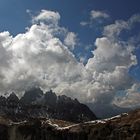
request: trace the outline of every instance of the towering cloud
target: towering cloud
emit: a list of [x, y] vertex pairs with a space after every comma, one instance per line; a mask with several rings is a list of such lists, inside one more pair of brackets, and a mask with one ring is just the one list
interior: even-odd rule
[[[114, 104], [121, 106], [127, 106], [131, 101], [131, 105], [135, 106], [139, 104], [138, 100], [139, 96], [139, 90], [138, 92], [139, 85], [129, 74], [129, 70], [132, 66], [137, 64], [137, 59], [133, 52], [135, 50], [135, 46], [131, 43], [120, 40], [118, 36], [122, 30], [132, 28], [128, 25], [132, 25], [134, 21], [139, 21], [139, 18], [134, 16], [127, 21], [118, 21], [114, 24], [106, 26], [104, 29], [103, 37], [97, 38], [95, 42], [96, 48], [93, 52], [93, 57], [89, 59], [86, 65], [83, 64], [77, 60], [71, 50], [73, 50], [76, 44], [76, 36], [73, 32], [69, 32], [66, 28], [59, 26], [60, 15], [56, 12], [43, 10], [38, 15], [32, 17], [32, 25], [25, 33], [19, 34], [14, 37], [11, 36], [9, 32], [4, 32], [0, 33], [0, 86], [1, 94], [4, 94], [6, 92], [14, 91], [20, 94], [25, 90], [33, 86], [39, 86], [45, 90], [52, 89], [59, 94], [66, 94], [72, 97], [77, 98], [81, 101], [86, 102], [90, 102], [95, 103], [100, 105], [109, 104], [109, 105]], [[117, 95], [118, 91], [122, 91], [127, 94], [120, 99]], [[96, 13], [96, 17], [102, 14]], [[102, 15], [106, 18], [108, 15]], [[95, 16], [95, 13], [92, 14]]]
[[[57, 12], [49, 11], [42, 10], [37, 16], [33, 17], [32, 22], [33, 20], [33, 25], [28, 29], [26, 33], [20, 34], [14, 37], [10, 36], [9, 32], [4, 32], [0, 34], [1, 46], [1, 52], [0, 65], [2, 65], [1, 72], [1, 91], [4, 92], [13, 90], [19, 92], [24, 90], [33, 86], [40, 86], [43, 88], [54, 88], [58, 87], [61, 83], [67, 83], [69, 84], [82, 79], [84, 66], [82, 64], [78, 63], [74, 56], [68, 48], [71, 44], [73, 48], [75, 44], [75, 37], [74, 33], [68, 31], [64, 28], [59, 26], [58, 24], [60, 16]], [[68, 43], [68, 47], [64, 45]]]

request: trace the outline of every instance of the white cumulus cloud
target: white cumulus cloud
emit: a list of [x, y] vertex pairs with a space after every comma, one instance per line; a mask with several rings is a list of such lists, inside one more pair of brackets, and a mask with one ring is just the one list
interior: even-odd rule
[[69, 32], [66, 37], [64, 41], [65, 45], [66, 45], [72, 50], [74, 50], [74, 48], [77, 42], [77, 37], [75, 33], [71, 32]]
[[[139, 90], [133, 90], [133, 85], [137, 85], [137, 83], [129, 74], [129, 70], [132, 66], [137, 64], [137, 59], [134, 53], [135, 47], [133, 44], [119, 39], [118, 35], [123, 29], [132, 29], [127, 27], [131, 20], [131, 27], [134, 20], [139, 22], [139, 17], [131, 18], [127, 21], [120, 21], [124, 24], [122, 26], [116, 22], [113, 24], [105, 27], [103, 37], [97, 38], [95, 42], [96, 48], [93, 52], [93, 57], [89, 59], [86, 65], [78, 61], [75, 56], [71, 51], [76, 45], [76, 37], [75, 33], [69, 31], [65, 28], [60, 26], [59, 25], [60, 16], [58, 12], [43, 10], [37, 15], [32, 17], [33, 24], [28, 29], [25, 33], [18, 34], [14, 37], [11, 36], [9, 32], [4, 32], [0, 33], [0, 86], [1, 94], [12, 91], [19, 93], [33, 86], [39, 86], [46, 90], [51, 88], [59, 94], [65, 94], [71, 97], [76, 98], [83, 102], [89, 102], [99, 104], [97, 105], [102, 106], [106, 104], [110, 105], [114, 103], [120, 106], [127, 106], [130, 101], [132, 106], [138, 106]], [[128, 93], [127, 97], [122, 98], [121, 103], [117, 103], [116, 95], [119, 90], [123, 91]]]
[[87, 26], [91, 27], [96, 23], [98, 23], [98, 26], [103, 24], [105, 20], [110, 18], [110, 15], [103, 11], [95, 10], [91, 10], [89, 20], [87, 21], [81, 21], [80, 24], [82, 26]]
[[41, 22], [45, 22], [53, 24], [57, 24], [60, 19], [60, 14], [58, 12], [43, 10], [41, 10], [41, 11], [38, 15], [33, 17], [32, 22], [34, 23], [35, 22], [39, 22], [37, 21]]
[[91, 14], [91, 19], [102, 18], [109, 18], [110, 17], [107, 13], [102, 11], [92, 10], [90, 14]]

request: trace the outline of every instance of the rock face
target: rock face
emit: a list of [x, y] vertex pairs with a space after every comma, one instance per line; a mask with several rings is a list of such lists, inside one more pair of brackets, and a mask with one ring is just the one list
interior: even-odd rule
[[44, 94], [42, 90], [39, 88], [33, 88], [25, 92], [24, 96], [20, 99], [15, 95], [15, 93], [10, 94], [10, 96], [6, 98], [1, 96], [0, 99], [0, 115], [8, 116], [9, 117], [14, 121], [21, 121], [30, 118], [50, 118], [68, 121], [75, 122], [82, 122], [87, 121], [94, 120], [97, 118], [96, 117], [93, 113], [86, 105], [79, 103], [76, 99], [74, 100], [64, 95], [60, 96], [57, 96], [53, 91], [49, 91]]
[[36, 119], [28, 120], [23, 122], [15, 123], [9, 120], [5, 120], [5, 118], [0, 118], [0, 140], [140, 140], [140, 110], [136, 110], [127, 114], [126, 113], [109, 119], [92, 121], [78, 124], [71, 124], [71, 123], [58, 120]]
[[39, 98], [40, 99], [43, 95], [43, 91], [39, 88], [33, 88], [31, 89], [27, 91], [26, 90], [24, 95], [20, 100], [20, 102], [26, 105], [31, 104], [35, 104]]

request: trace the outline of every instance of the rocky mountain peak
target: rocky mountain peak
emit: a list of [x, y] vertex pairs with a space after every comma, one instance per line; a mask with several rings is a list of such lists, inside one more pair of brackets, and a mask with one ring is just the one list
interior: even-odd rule
[[45, 93], [45, 104], [49, 105], [50, 106], [55, 106], [57, 101], [57, 95], [55, 94], [56, 93], [51, 90]]
[[10, 102], [15, 102], [15, 103], [19, 102], [19, 98], [17, 96], [13, 91], [7, 98], [7, 101]]
[[6, 98], [2, 96], [0, 96], [0, 105], [2, 106], [6, 105]]
[[[26, 91], [25, 92], [25, 93], [21, 99], [17, 99], [19, 98], [15, 95], [15, 93], [10, 94], [10, 96], [6, 98], [6, 103], [0, 103], [1, 107], [0, 108], [0, 112], [1, 112], [6, 115], [10, 116], [13, 120], [20, 119], [18, 120], [22, 120], [26, 118], [39, 118], [37, 117], [46, 118], [50, 118], [57, 119], [74, 122], [82, 122], [87, 121], [94, 120], [97, 118], [96, 117], [92, 111], [85, 105], [80, 103], [77, 99], [73, 99], [65, 95], [57, 96], [52, 90], [48, 91], [45, 93], [39, 88], [33, 88]], [[4, 97], [2, 98], [1, 96], [0, 102], [4, 101], [5, 98]]]
[[20, 101], [25, 104], [30, 104], [34, 103], [37, 99], [42, 97], [43, 96], [43, 92], [40, 88], [36, 87], [35, 87], [33, 88], [32, 88], [28, 90], [26, 90], [23, 96]]

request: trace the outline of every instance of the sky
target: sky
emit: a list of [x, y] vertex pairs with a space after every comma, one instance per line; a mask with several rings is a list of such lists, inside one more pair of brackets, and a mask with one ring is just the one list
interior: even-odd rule
[[90, 103], [97, 106], [106, 106], [106, 108], [115, 105], [121, 107], [133, 108], [140, 106], [140, 54], [140, 4], [139, 0], [118, 0], [116, 1], [108, 0], [41, 0], [1, 0], [0, 3], [0, 82], [0, 88], [1, 94], [14, 91], [20, 96], [24, 90], [32, 87], [33, 86], [39, 86], [45, 90], [53, 89], [58, 94], [65, 94], [73, 98], [78, 98], [81, 102]]

